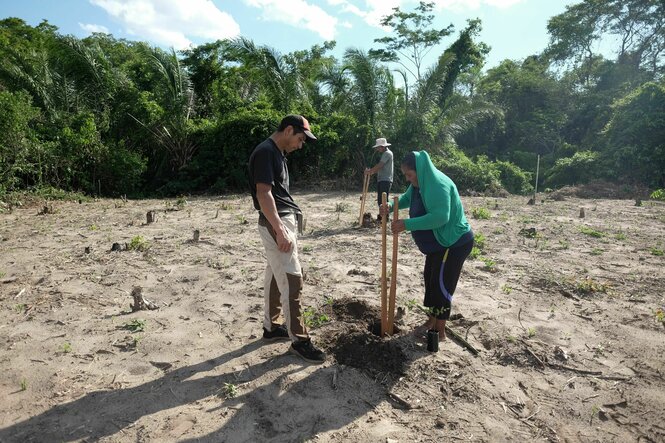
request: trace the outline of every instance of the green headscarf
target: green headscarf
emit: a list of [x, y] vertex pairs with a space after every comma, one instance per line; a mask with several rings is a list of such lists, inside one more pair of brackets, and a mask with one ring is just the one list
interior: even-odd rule
[[[408, 231], [423, 230], [432, 230], [437, 241], [444, 247], [448, 247], [454, 244], [461, 236], [470, 231], [470, 227], [465, 216], [461, 200], [455, 184], [449, 177], [435, 167], [426, 151], [414, 152], [416, 160], [416, 170], [421, 197], [426, 211], [425, 215], [404, 220], [405, 226]], [[405, 193], [399, 197], [399, 209], [405, 209], [410, 207], [411, 197], [414, 188], [410, 184]]]

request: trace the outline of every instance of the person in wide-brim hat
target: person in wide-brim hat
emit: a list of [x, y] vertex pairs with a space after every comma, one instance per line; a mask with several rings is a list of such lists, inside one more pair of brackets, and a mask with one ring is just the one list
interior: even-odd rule
[[[377, 174], [377, 204], [380, 208], [382, 201], [382, 193], [385, 192], [388, 198], [389, 196], [393, 178], [393, 152], [387, 147], [392, 145], [387, 142], [386, 138], [377, 138], [373, 148], [381, 154], [379, 161], [374, 167], [365, 169], [365, 174], [368, 175]], [[380, 213], [376, 218], [380, 220]]]

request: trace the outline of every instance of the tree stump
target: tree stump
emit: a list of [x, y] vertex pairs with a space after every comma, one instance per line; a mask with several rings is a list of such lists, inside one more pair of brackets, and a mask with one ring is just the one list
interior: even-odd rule
[[193, 231], [193, 242], [198, 242], [200, 237], [200, 231], [197, 229]]
[[122, 251], [122, 245], [118, 243], [113, 243], [111, 250], [113, 252], [117, 252]]
[[138, 286], [134, 286], [132, 290], [131, 295], [134, 301], [134, 304], [130, 304], [130, 307], [133, 313], [140, 310], [155, 310], [159, 307], [154, 303], [144, 298], [142, 294], [142, 287]]
[[580, 208], [579, 217], [580, 218], [585, 218], [585, 210], [584, 208]]
[[156, 211], [152, 210], [151, 210], [146, 213], [147, 224], [152, 224], [150, 223], [156, 222], [157, 218], [156, 217]]

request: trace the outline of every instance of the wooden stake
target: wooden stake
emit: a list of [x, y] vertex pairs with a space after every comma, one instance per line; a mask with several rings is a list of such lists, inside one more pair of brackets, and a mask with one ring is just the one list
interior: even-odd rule
[[360, 209], [359, 224], [361, 226], [363, 225], [363, 221], [364, 211], [367, 194], [369, 183], [370, 176], [368, 174], [364, 174], [363, 189], [361, 199]]
[[[381, 280], [381, 337], [385, 336], [387, 329], [387, 323], [388, 319], [387, 312], [387, 258], [387, 217], [382, 217], [382, 257]], [[387, 195], [384, 191], [382, 194], [382, 204], [387, 205]]]
[[[394, 330], [395, 302], [396, 296], [397, 274], [398, 241], [398, 234], [393, 232], [393, 246], [391, 266], [391, 282], [389, 298], [388, 317], [388, 334], [392, 335]], [[399, 198], [395, 196], [393, 199], [393, 221], [397, 221], [399, 216], [398, 209], [398, 204]]]

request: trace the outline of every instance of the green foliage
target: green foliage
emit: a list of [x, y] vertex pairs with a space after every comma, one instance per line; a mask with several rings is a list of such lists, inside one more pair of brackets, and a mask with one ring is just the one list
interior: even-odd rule
[[314, 307], [308, 307], [303, 310], [303, 320], [304, 324], [308, 327], [313, 328], [319, 327], [326, 323], [330, 321], [330, 319], [327, 314], [318, 312]]
[[654, 247], [651, 247], [649, 250], [652, 255], [657, 256], [663, 256], [664, 254], [664, 253], [663, 249], [658, 248]]
[[606, 293], [608, 289], [607, 285], [596, 281], [590, 277], [586, 277], [576, 285], [576, 290], [578, 294], [586, 295], [596, 293]]
[[495, 164], [499, 172], [499, 179], [503, 187], [512, 194], [525, 195], [529, 194], [533, 192], [533, 179], [531, 173], [526, 172], [516, 165], [510, 162], [502, 161], [496, 161]]
[[576, 152], [572, 157], [567, 157], [556, 160], [555, 165], [549, 170], [545, 184], [553, 187], [560, 186], [564, 184], [579, 184], [586, 183], [597, 177], [596, 172], [598, 165], [599, 153], [588, 151]]
[[654, 200], [665, 201], [665, 189], [657, 189], [657, 190], [653, 192], [650, 194], [650, 198]]
[[226, 382], [223, 385], [222, 391], [225, 398], [229, 399], [231, 398], [235, 398], [238, 394], [238, 388], [235, 384]]
[[28, 383], [26, 379], [24, 378], [22, 378], [20, 382], [20, 390], [22, 391], [26, 391], [28, 386]]
[[651, 82], [646, 83], [619, 100], [613, 106], [613, 114], [605, 130], [608, 142], [608, 152], [613, 163], [610, 167], [624, 177], [632, 181], [644, 183], [649, 187], [662, 186], [665, 167], [665, 85]]
[[586, 235], [597, 238], [605, 237], [605, 233], [601, 232], [589, 227], [585, 226], [581, 226], [580, 228], [580, 232]]
[[72, 347], [70, 343], [68, 342], [64, 342], [61, 348], [63, 353], [71, 353], [72, 351]]
[[490, 213], [488, 209], [483, 207], [479, 207], [477, 208], [473, 208], [472, 211], [472, 217], [475, 219], [487, 220], [490, 219]]
[[146, 325], [147, 324], [146, 320], [142, 319], [134, 319], [130, 321], [125, 323], [121, 328], [129, 331], [133, 333], [141, 332], [145, 331]]
[[128, 245], [128, 250], [143, 252], [150, 248], [150, 243], [143, 237], [139, 235], [134, 237], [133, 237]]

